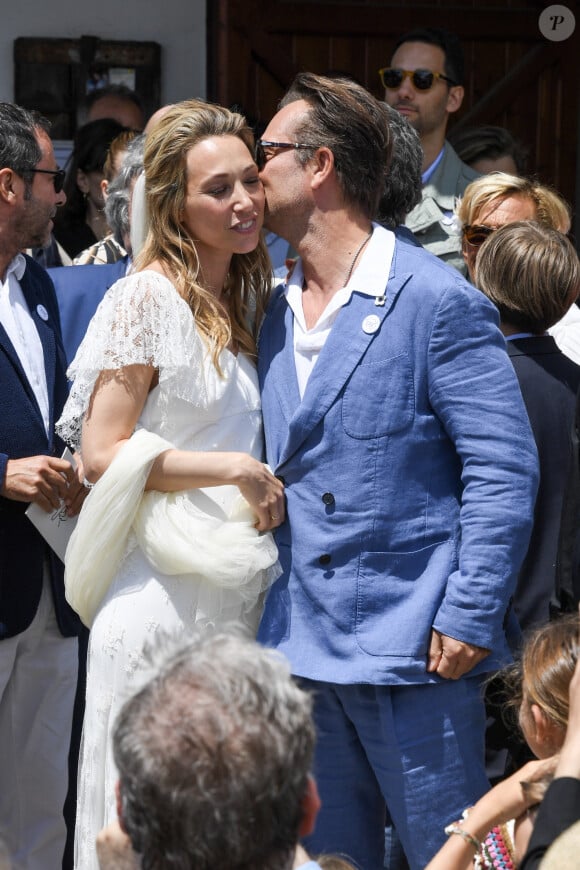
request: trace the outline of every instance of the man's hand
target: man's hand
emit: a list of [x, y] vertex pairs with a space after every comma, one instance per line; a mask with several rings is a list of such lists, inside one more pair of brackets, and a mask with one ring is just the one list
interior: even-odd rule
[[42, 455], [7, 461], [4, 483], [0, 490], [1, 495], [12, 500], [35, 503], [48, 513], [60, 507], [61, 499], [68, 507], [77, 503], [82, 486], [75, 471], [69, 462], [60, 458]]
[[432, 628], [428, 657], [427, 672], [436, 673], [444, 679], [458, 679], [470, 671], [489, 654], [489, 650], [463, 642], [443, 634]]

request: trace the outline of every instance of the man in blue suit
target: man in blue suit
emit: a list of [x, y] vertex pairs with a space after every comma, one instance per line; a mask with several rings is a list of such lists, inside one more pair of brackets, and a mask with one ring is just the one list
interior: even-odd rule
[[57, 205], [63, 204], [62, 182], [44, 120], [10, 103], [0, 103], [0, 783], [0, 830], [7, 839], [14, 864], [32, 870], [61, 867], [65, 835], [63, 807], [67, 784], [67, 762], [77, 671], [77, 618], [64, 600], [63, 567], [24, 513], [31, 501], [49, 513], [64, 503], [70, 514], [79, 510], [84, 490], [70, 463], [59, 458], [65, 446], [54, 436], [54, 426], [67, 396], [66, 367], [54, 289], [44, 270], [21, 252], [24, 248], [46, 244]]
[[355, 83], [300, 73], [258, 144], [256, 157], [267, 196], [267, 227], [287, 239], [301, 255], [286, 283], [275, 291], [259, 337], [259, 365], [268, 462], [286, 484], [287, 517], [276, 533], [283, 573], [268, 595], [259, 638], [288, 656], [295, 674], [314, 690], [318, 739], [315, 769], [323, 806], [309, 850], [349, 853], [364, 870], [383, 867], [386, 804], [413, 869], [423, 868], [445, 838], [444, 829], [488, 787], [484, 770], [484, 710], [480, 692], [482, 675], [510, 659], [505, 630], [510, 614], [510, 600], [530, 533], [538, 474], [533, 436], [493, 306], [454, 270], [373, 222], [390, 147], [388, 122], [379, 102]]

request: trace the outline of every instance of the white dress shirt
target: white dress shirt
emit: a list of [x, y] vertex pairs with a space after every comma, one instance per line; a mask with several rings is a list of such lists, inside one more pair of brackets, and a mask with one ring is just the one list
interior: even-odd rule
[[31, 314], [19, 283], [23, 276], [26, 268], [26, 260], [22, 254], [17, 254], [8, 267], [5, 278], [0, 287], [0, 320], [15, 350], [39, 405], [46, 432], [49, 428], [49, 405], [43, 347]]
[[289, 305], [294, 315], [294, 357], [300, 396], [303, 397], [309, 377], [341, 308], [348, 302], [353, 292], [357, 292], [373, 297], [383, 297], [387, 289], [381, 276], [390, 271], [394, 252], [395, 238], [394, 233], [373, 222], [373, 233], [363, 252], [358, 265], [353, 272], [346, 286], [338, 290], [331, 299], [315, 325], [311, 329], [307, 329], [303, 310], [302, 297], [304, 277], [300, 258], [297, 262], [284, 291]]

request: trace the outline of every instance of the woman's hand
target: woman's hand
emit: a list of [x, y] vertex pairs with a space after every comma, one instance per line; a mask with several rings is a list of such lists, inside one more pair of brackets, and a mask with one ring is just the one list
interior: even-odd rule
[[456, 826], [467, 834], [467, 838], [457, 834], [452, 834], [444, 845], [428, 864], [425, 870], [468, 870], [472, 867], [475, 854], [475, 842], [481, 842], [492, 828], [511, 819], [520, 817], [535, 800], [522, 787], [522, 781], [533, 782], [554, 771], [558, 758], [554, 756], [548, 759], [530, 762], [482, 796], [473, 807], [469, 809], [467, 817], [456, 822]]
[[271, 472], [266, 465], [245, 454], [240, 454], [240, 466], [236, 483], [242, 495], [250, 505], [257, 517], [256, 528], [260, 531], [266, 531], [277, 527], [285, 520], [284, 486]]
[[[257, 517], [256, 528], [260, 531], [270, 530], [280, 525], [285, 517], [283, 485], [264, 464], [245, 453], [186, 451], [171, 449], [162, 454], [153, 462], [145, 489], [167, 492], [232, 484], [237, 486]], [[104, 472], [118, 451], [131, 436], [146, 400], [155, 372], [151, 366], [133, 365], [110, 372], [102, 372], [97, 381], [88, 413], [83, 426], [82, 449], [86, 477], [95, 482]]]

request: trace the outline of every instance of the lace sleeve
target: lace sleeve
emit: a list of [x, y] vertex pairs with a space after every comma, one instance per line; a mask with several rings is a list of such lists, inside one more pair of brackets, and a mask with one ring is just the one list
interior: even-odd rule
[[138, 364], [151, 366], [158, 370], [160, 389], [166, 388], [168, 380], [173, 382], [175, 394], [198, 405], [203, 404], [202, 362], [206, 351], [203, 342], [196, 329], [189, 306], [179, 295], [169, 280], [154, 271], [146, 271], [125, 277], [112, 286], [99, 305], [67, 374], [72, 383], [70, 395], [56, 428], [63, 440], [75, 448], [79, 449], [82, 424], [99, 372], [106, 370], [117, 370], [126, 366]]

